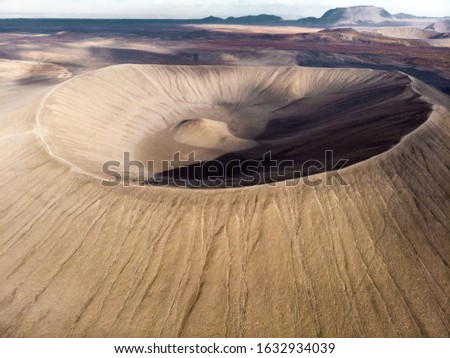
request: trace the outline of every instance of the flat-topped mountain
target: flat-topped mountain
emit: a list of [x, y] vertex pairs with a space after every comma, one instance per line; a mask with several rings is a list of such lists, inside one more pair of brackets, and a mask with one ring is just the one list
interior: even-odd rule
[[395, 22], [397, 19], [384, 9], [379, 7], [371, 6], [355, 6], [353, 7], [344, 7], [332, 9], [325, 12], [322, 17], [319, 18], [311, 17], [300, 19], [296, 23], [303, 25], [329, 27], [327, 26], [346, 25], [357, 25], [380, 24], [388, 22]]

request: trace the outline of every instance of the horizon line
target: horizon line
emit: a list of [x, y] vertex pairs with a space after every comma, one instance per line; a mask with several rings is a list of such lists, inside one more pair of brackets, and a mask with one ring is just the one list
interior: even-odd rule
[[[222, 20], [226, 20], [232, 18], [238, 19], [244, 17], [270, 16], [279, 17], [281, 21], [294, 21], [309, 18], [315, 18], [320, 19], [320, 17], [308, 16], [289, 19], [286, 19], [279, 15], [260, 13], [262, 14], [233, 15], [224, 17], [213, 15], [209, 15], [201, 17], [183, 18], [159, 17], [108, 17], [72, 16], [40, 16], [7, 16], [3, 17], [0, 13], [0, 20], [26, 20], [30, 19], [39, 20], [159, 20], [178, 21], [199, 20], [203, 20], [212, 17]], [[438, 16], [422, 16], [406, 13], [390, 14], [393, 16], [400, 14], [405, 14], [417, 17], [418, 18], [441, 19], [450, 18], [450, 15]]]

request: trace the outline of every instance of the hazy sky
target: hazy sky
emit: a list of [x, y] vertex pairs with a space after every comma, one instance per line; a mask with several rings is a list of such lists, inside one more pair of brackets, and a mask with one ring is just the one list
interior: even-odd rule
[[347, 0], [339, 1], [317, 0], [313, 1], [303, 0], [232, 0], [228, 1], [222, 0], [167, 0], [0, 0], [0, 17], [108, 17], [131, 18], [197, 18], [212, 15], [223, 17], [267, 13], [281, 16], [286, 19], [295, 19], [307, 16], [321, 16], [327, 9], [336, 7], [360, 5], [374, 5], [382, 7], [392, 13], [402, 12], [424, 16], [450, 16], [450, 0], [404, 0], [400, 1], [384, 0]]

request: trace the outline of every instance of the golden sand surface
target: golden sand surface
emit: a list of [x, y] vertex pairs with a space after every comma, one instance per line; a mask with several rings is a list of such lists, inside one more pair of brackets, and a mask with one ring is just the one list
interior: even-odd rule
[[[90, 72], [58, 84], [47, 79], [62, 73], [46, 70], [46, 79], [37, 84], [23, 84], [12, 78], [3, 78], [0, 87], [0, 337], [448, 337], [450, 304], [450, 98], [411, 77], [368, 70], [328, 70], [285, 67], [256, 68], [123, 65]], [[245, 188], [198, 190], [133, 185], [110, 187], [100, 186], [102, 161], [118, 159], [125, 150], [134, 153], [137, 159], [164, 158], [173, 148], [197, 149], [202, 159], [254, 146], [255, 139], [247, 136], [245, 130], [260, 131], [263, 126], [255, 113], [266, 113], [293, 99], [318, 94], [344, 93], [351, 86], [385, 86], [388, 80], [428, 102], [432, 109], [425, 123], [406, 135], [391, 149], [341, 170], [348, 185], [309, 186], [300, 181], [296, 186], [262, 185]], [[214, 121], [229, 116], [231, 107], [236, 123], [246, 122], [239, 130]], [[187, 128], [176, 126], [181, 118], [196, 118]], [[28, 65], [16, 64], [15, 71], [22, 77]], [[386, 101], [386, 109], [403, 104]], [[325, 172], [314, 178], [325, 178]]]

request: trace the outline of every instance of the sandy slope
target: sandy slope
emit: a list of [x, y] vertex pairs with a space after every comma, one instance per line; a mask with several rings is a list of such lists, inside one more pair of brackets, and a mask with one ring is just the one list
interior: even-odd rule
[[412, 27], [390, 27], [386, 28], [380, 28], [373, 31], [384, 36], [405, 39], [428, 39], [438, 34], [437, 31], [418, 28]]
[[427, 29], [431, 29], [440, 32], [450, 32], [450, 20], [440, 20], [428, 26]]
[[372, 31], [384, 36], [402, 39], [419, 39], [424, 40], [428, 43], [433, 46], [440, 47], [450, 47], [450, 38], [439, 38], [440, 32], [444, 32], [442, 25], [436, 28], [440, 30], [434, 30], [429, 27], [425, 29], [414, 27], [400, 27], [378, 28]]
[[449, 38], [439, 39], [428, 40], [428, 41], [432, 46], [441, 47], [450, 47], [450, 40]]
[[69, 78], [71, 75], [70, 71], [60, 66], [49, 63], [26, 61], [17, 61], [0, 59], [0, 79], [7, 80], [18, 80], [29, 81], [34, 79], [37, 80], [63, 80]]
[[[401, 336], [449, 336], [450, 290], [450, 199], [450, 99], [414, 80], [411, 87], [434, 107], [428, 120], [391, 150], [342, 171], [349, 186], [254, 186], [246, 189], [208, 190], [171, 189], [151, 187], [101, 187], [97, 178], [99, 162], [126, 149], [141, 148], [139, 137], [163, 123], [162, 117], [174, 108], [205, 106], [217, 115], [211, 104], [211, 93], [219, 93], [228, 105], [237, 97], [248, 100], [253, 92], [238, 69], [235, 80], [227, 80], [220, 70], [202, 69], [210, 91], [202, 93], [198, 83], [186, 81], [179, 75], [170, 83], [165, 102], [157, 106], [147, 105], [162, 78], [150, 85], [146, 72], [177, 72], [181, 69], [144, 66], [117, 66], [74, 79], [44, 95], [42, 87], [20, 86], [21, 99], [11, 93], [18, 85], [3, 85], [1, 96], [10, 100], [0, 107], [1, 198], [0, 209], [0, 336]], [[335, 71], [287, 87], [289, 69], [260, 69], [261, 84], [267, 84], [267, 108], [312, 88], [345, 91], [349, 82], [373, 80], [375, 72]], [[236, 137], [236, 132], [206, 125], [206, 130]], [[121, 83], [121, 96], [114, 95], [115, 82]], [[190, 145], [192, 137], [188, 130], [181, 138]], [[99, 114], [89, 122], [82, 112]], [[174, 94], [184, 97], [184, 103], [171, 100]], [[101, 105], [112, 99], [114, 108]], [[79, 98], [85, 98], [84, 107], [79, 108]], [[203, 129], [204, 122], [200, 120], [193, 123]], [[69, 92], [79, 90], [78, 95], [64, 96]], [[204, 102], [195, 102], [201, 92]], [[54, 118], [68, 119], [61, 123]]]

